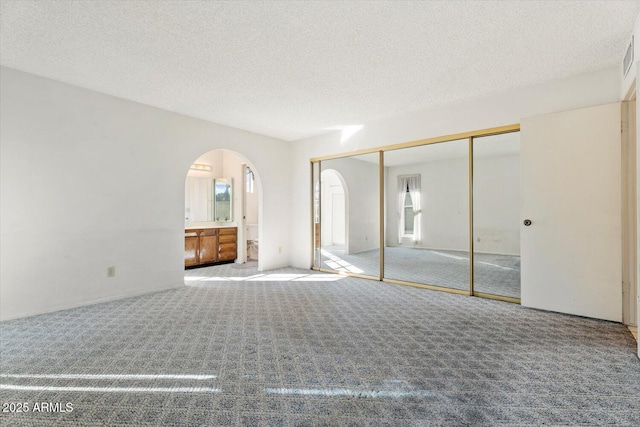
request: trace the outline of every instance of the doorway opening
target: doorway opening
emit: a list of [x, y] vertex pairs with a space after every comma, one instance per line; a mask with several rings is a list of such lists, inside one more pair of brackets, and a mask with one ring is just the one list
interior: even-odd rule
[[240, 264], [245, 264], [242, 268], [256, 268], [261, 272], [260, 245], [262, 208], [261, 185], [259, 175], [254, 166], [243, 156], [230, 150], [216, 149], [203, 154], [195, 160], [187, 174], [185, 181], [185, 203], [184, 207], [185, 229], [185, 268], [200, 268], [222, 263], [234, 263], [240, 269]]
[[258, 216], [259, 208], [259, 195], [255, 172], [249, 165], [243, 164], [244, 186], [244, 215], [243, 213], [246, 242], [246, 261], [259, 261], [259, 221]]

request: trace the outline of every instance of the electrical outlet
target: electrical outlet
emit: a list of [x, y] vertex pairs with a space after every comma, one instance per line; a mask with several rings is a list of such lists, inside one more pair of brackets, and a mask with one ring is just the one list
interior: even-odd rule
[[109, 266], [107, 269], [107, 277], [114, 277], [116, 273], [115, 266]]
[[282, 252], [282, 248], [280, 245], [278, 248], [278, 252], [281, 253]]

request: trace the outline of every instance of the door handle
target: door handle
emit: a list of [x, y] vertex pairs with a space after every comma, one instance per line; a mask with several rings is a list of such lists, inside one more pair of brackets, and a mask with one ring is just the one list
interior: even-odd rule
[[533, 222], [529, 219], [525, 219], [523, 222], [524, 225], [526, 226], [530, 226], [532, 223]]

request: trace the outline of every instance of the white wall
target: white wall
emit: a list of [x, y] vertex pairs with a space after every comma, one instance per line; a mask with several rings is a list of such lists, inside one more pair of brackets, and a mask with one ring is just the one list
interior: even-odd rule
[[211, 166], [211, 170], [209, 171], [189, 170], [188, 176], [204, 177], [212, 179], [224, 177], [224, 157], [223, 155], [224, 151], [220, 150], [211, 150], [197, 158], [193, 163], [203, 164]]
[[615, 66], [602, 70], [555, 81], [541, 85], [511, 90], [506, 92], [440, 108], [420, 110], [413, 113], [364, 124], [363, 129], [343, 142], [339, 131], [298, 141], [293, 144], [292, 170], [293, 194], [291, 209], [297, 214], [293, 217], [290, 264], [300, 267], [309, 267], [310, 223], [309, 159], [311, 158], [439, 136], [517, 123], [526, 117], [619, 101], [621, 80], [620, 67]]
[[[228, 148], [247, 158], [261, 179], [264, 208], [261, 220], [261, 261], [264, 269], [288, 265], [291, 221], [290, 202], [291, 175], [285, 165], [290, 163], [289, 143], [191, 118], [3, 67], [0, 74], [0, 119], [0, 319], [8, 319], [133, 295], [183, 286], [185, 177], [191, 164], [202, 154], [217, 148]], [[107, 266], [116, 266], [116, 277], [107, 278]]]

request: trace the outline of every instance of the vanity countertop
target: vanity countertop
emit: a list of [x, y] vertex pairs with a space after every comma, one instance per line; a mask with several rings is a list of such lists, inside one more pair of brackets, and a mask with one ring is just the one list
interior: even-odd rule
[[234, 228], [237, 226], [233, 225], [190, 225], [185, 227], [186, 232], [187, 231], [192, 230], [206, 229], [225, 228]]

